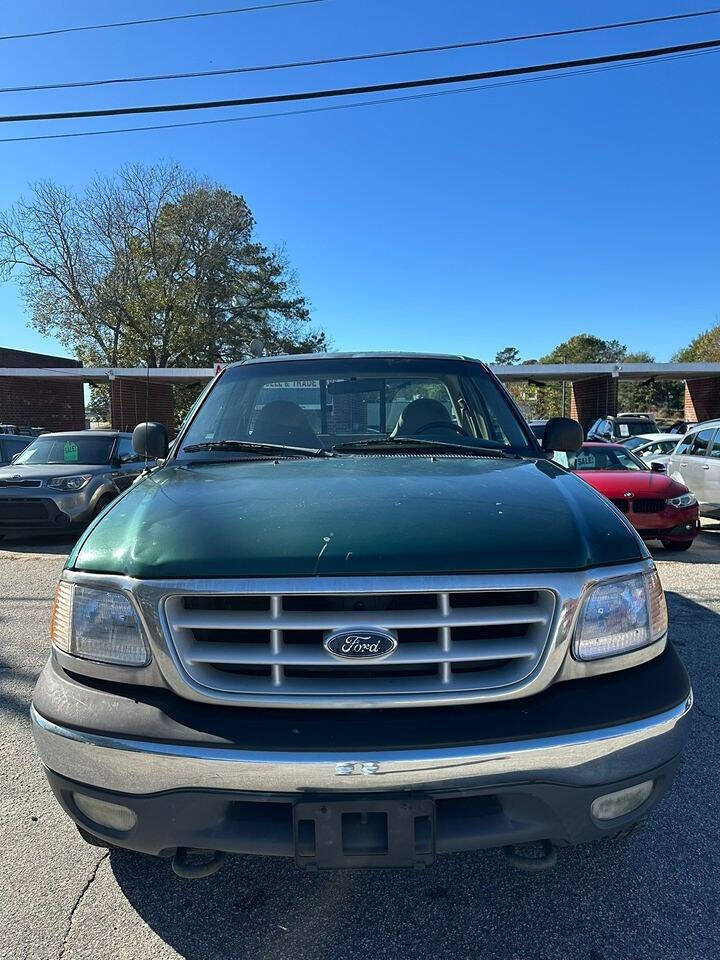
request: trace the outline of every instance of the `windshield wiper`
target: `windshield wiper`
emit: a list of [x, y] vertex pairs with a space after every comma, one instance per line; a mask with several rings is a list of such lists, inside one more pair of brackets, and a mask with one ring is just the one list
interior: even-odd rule
[[477, 453], [482, 455], [493, 454], [504, 458], [517, 459], [519, 455], [508, 451], [491, 443], [480, 443], [465, 444], [458, 441], [448, 441], [434, 440], [417, 437], [387, 437], [377, 439], [373, 438], [344, 442], [333, 446], [331, 450], [339, 452], [348, 452], [377, 449], [385, 449], [405, 445], [429, 448], [439, 448], [467, 454]]
[[273, 455], [281, 454], [289, 456], [299, 455], [304, 456], [327, 457], [334, 455], [329, 451], [322, 448], [309, 448], [278, 444], [239, 440], [224, 439], [193, 444], [183, 447], [183, 452], [191, 453], [205, 451], [227, 451], [234, 450], [261, 453]]

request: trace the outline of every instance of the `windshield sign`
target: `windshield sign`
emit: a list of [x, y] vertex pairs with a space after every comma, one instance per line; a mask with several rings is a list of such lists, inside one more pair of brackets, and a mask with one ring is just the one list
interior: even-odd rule
[[602, 445], [596, 447], [583, 446], [577, 453], [554, 452], [551, 458], [562, 466], [575, 471], [630, 470], [636, 471], [647, 469], [645, 465], [622, 447], [613, 447]]
[[[528, 430], [491, 376], [477, 362], [438, 358], [337, 358], [250, 364], [227, 369], [200, 408], [182, 441], [181, 459], [257, 455], [259, 451], [239, 450], [242, 442], [329, 451], [350, 444], [352, 453], [377, 452], [371, 441], [377, 441], [390, 454], [393, 442], [423, 441], [472, 448], [492, 449], [537, 456]], [[356, 441], [369, 441], [367, 448]]]
[[79, 435], [72, 437], [59, 437], [45, 436], [36, 439], [23, 450], [15, 460], [15, 464], [37, 465], [48, 464], [72, 464], [99, 465], [108, 463], [115, 440], [111, 437], [92, 437]]

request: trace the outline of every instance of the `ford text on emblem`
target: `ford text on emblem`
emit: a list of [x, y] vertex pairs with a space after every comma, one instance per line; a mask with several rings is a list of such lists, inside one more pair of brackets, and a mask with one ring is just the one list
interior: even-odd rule
[[391, 633], [375, 629], [364, 629], [336, 631], [325, 638], [324, 645], [327, 651], [333, 656], [339, 659], [350, 660], [380, 660], [390, 655], [397, 648], [397, 640]]

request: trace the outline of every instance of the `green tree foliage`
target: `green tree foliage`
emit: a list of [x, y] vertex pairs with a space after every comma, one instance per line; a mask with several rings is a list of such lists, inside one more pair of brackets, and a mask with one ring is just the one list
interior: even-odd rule
[[101, 366], [202, 366], [244, 358], [252, 338], [261, 337], [268, 353], [311, 352], [326, 347], [325, 334], [311, 326], [309, 308], [282, 249], [270, 249], [255, 238], [255, 221], [243, 197], [174, 165], [128, 165], [112, 177], [98, 177], [80, 194], [47, 180], [34, 184], [28, 196], [0, 215], [0, 271], [4, 276], [17, 275], [36, 330], [55, 337], [86, 364]]
[[[683, 407], [684, 387], [683, 381], [640, 381], [620, 380], [618, 387], [618, 410], [623, 411], [652, 412], [672, 418], [676, 413], [679, 417]], [[650, 353], [644, 351], [625, 354], [623, 361], [627, 363], [652, 363], [655, 359]]]
[[693, 339], [688, 346], [678, 352], [673, 359], [679, 362], [720, 362], [720, 324], [719, 324], [703, 332]]
[[509, 365], [513, 365], [520, 362], [520, 352], [515, 346], [507, 346], [496, 353], [494, 362], [497, 364]]

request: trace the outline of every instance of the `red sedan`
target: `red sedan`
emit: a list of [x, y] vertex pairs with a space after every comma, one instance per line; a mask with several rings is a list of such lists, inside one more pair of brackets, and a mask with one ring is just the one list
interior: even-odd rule
[[574, 472], [613, 502], [645, 540], [660, 540], [666, 549], [676, 551], [688, 549], [699, 532], [699, 517], [697, 500], [687, 487], [664, 474], [652, 470], [620, 444], [598, 443], [587, 442], [577, 453], [555, 453], [553, 459]]

